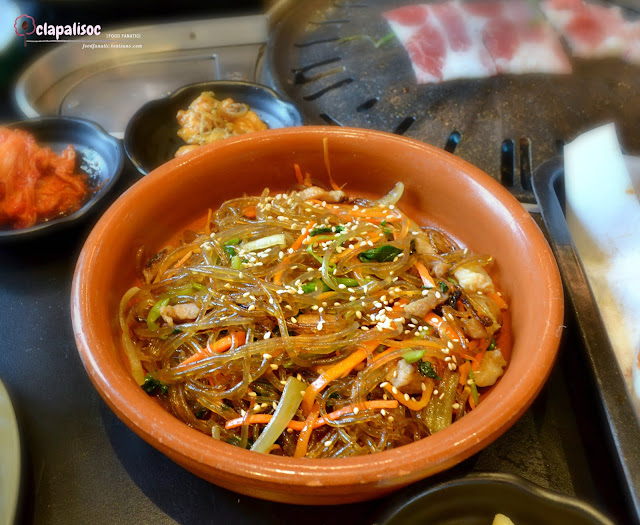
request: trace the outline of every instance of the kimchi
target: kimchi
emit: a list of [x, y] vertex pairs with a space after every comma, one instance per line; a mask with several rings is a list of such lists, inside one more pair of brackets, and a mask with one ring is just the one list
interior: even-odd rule
[[0, 225], [9, 226], [16, 229], [27, 228], [36, 224], [75, 212], [80, 208], [89, 191], [86, 174], [76, 173], [76, 156], [74, 148], [71, 144], [59, 155], [47, 147], [40, 147], [33, 136], [25, 130], [0, 128]]

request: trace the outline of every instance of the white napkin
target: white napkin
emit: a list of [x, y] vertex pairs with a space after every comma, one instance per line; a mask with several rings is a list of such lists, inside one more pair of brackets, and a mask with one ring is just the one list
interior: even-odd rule
[[640, 348], [640, 200], [640, 158], [624, 157], [621, 152], [614, 124], [608, 124], [581, 135], [564, 147], [566, 208], [568, 226], [585, 270], [621, 369], [634, 399], [635, 406], [640, 409], [640, 371], [638, 367], [638, 352]]

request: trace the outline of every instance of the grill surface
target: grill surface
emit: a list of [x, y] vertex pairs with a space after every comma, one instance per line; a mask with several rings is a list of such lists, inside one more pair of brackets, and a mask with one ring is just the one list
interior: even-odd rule
[[522, 202], [535, 202], [530, 183], [531, 172], [537, 165], [561, 152], [562, 145], [587, 129], [608, 121], [616, 122], [623, 147], [630, 153], [640, 153], [640, 68], [615, 60], [573, 60], [574, 73], [566, 76], [536, 75], [504, 75], [485, 79], [459, 80], [436, 85], [417, 85], [405, 50], [395, 37], [377, 47], [373, 44], [391, 32], [381, 14], [385, 11], [411, 2], [395, 3], [388, 0], [304, 0], [277, 25], [267, 48], [265, 75], [268, 81], [296, 103], [309, 123], [355, 126], [399, 133], [452, 151], [499, 180]]

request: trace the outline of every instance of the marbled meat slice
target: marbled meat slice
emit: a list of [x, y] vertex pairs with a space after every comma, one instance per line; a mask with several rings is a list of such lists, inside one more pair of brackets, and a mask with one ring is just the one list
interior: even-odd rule
[[483, 42], [492, 58], [498, 73], [511, 74], [541, 73], [552, 74], [569, 74], [572, 70], [570, 62], [554, 29], [530, 3], [524, 0], [513, 1], [493, 1], [469, 3], [464, 5], [468, 23], [481, 33]]
[[436, 83], [461, 78], [473, 78], [493, 76], [496, 72], [495, 66], [482, 42], [480, 34], [471, 30], [465, 19], [460, 3], [453, 1], [436, 4], [425, 4], [406, 6], [384, 13], [393, 31], [408, 52], [416, 78], [418, 83]]
[[620, 8], [585, 3], [581, 0], [548, 0], [542, 3], [542, 8], [546, 16], [567, 41], [573, 55], [583, 58], [625, 57], [629, 49], [628, 40], [630, 25], [625, 19]]

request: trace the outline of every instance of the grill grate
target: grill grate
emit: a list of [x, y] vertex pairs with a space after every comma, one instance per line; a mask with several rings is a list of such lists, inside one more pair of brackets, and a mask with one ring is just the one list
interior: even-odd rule
[[397, 40], [381, 41], [391, 31], [381, 13], [401, 4], [388, 0], [344, 1], [306, 0], [289, 12], [276, 28], [266, 50], [265, 80], [290, 97], [298, 106], [309, 123], [352, 126], [388, 131], [419, 139], [456, 154], [479, 167], [502, 183], [522, 202], [535, 202], [531, 187], [531, 173], [536, 166], [561, 152], [561, 146], [581, 132], [608, 121], [616, 121], [621, 141], [628, 152], [640, 152], [640, 69], [615, 60], [574, 61], [574, 74], [565, 76], [527, 75], [453, 81], [438, 85], [416, 85], [407, 54]]

